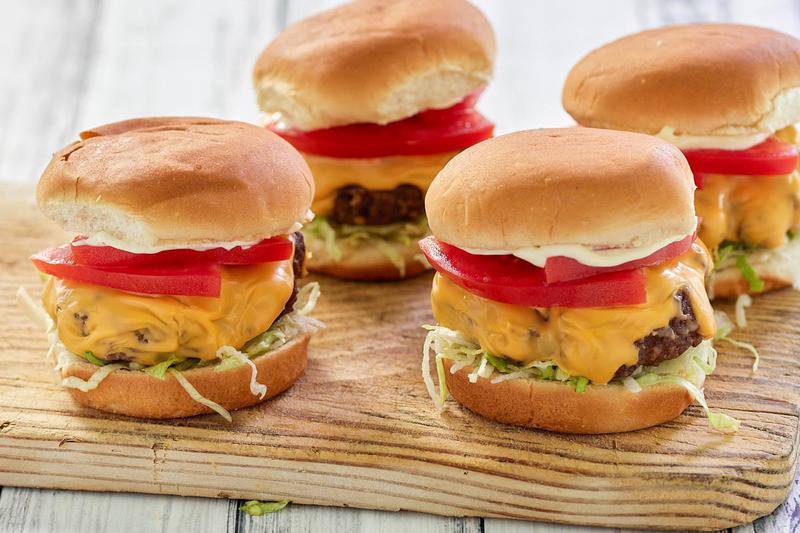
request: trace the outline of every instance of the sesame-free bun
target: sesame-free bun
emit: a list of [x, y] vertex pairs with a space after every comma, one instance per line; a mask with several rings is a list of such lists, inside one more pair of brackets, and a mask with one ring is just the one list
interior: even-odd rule
[[263, 128], [244, 123], [202, 118], [178, 117], [156, 117], [131, 120], [103, 126], [81, 133], [81, 139], [58, 151], [44, 171], [37, 188], [37, 203], [43, 213], [65, 229], [88, 235], [104, 232], [124, 242], [142, 246], [163, 246], [209, 242], [255, 241], [288, 231], [296, 222], [305, 221], [314, 193], [314, 185], [310, 170], [301, 156], [285, 141]]
[[710, 294], [715, 298], [733, 298], [745, 293], [753, 295], [796, 285], [800, 280], [800, 239], [795, 238], [782, 248], [759, 250], [748, 255], [748, 262], [754, 269], [764, 284], [763, 292], [751, 292], [749, 283], [743, 276], [732, 260], [727, 261], [712, 273]]
[[362, 122], [384, 124], [411, 116], [425, 109], [449, 107], [460, 101], [466, 94], [485, 84], [491, 76], [495, 51], [494, 35], [490, 24], [481, 12], [465, 0], [357, 0], [323, 12], [288, 27], [262, 52], [255, 65], [253, 77], [259, 105], [267, 113], [280, 112], [287, 123], [300, 129], [309, 130]]
[[438, 239], [459, 247], [493, 250], [513, 250], [525, 247], [564, 244], [619, 248], [653, 245], [672, 237], [690, 235], [697, 225], [693, 202], [694, 180], [686, 160], [677, 148], [661, 140], [642, 134], [585, 128], [565, 128], [522, 131], [494, 138], [472, 146], [450, 160], [433, 181], [426, 196], [426, 210], [431, 231]]
[[[306, 334], [296, 338], [275, 350], [252, 359], [258, 370], [257, 381], [267, 386], [267, 392], [263, 400], [250, 392], [251, 367], [245, 364], [230, 370], [216, 371], [212, 365], [182, 372], [183, 376], [193, 385], [202, 396], [219, 404], [229, 411], [251, 406], [273, 397], [288, 389], [304, 372], [307, 361], [307, 348], [310, 336]], [[117, 370], [108, 375], [95, 389], [85, 392], [72, 388], [67, 389], [79, 403], [98, 410], [140, 418], [160, 419], [185, 417], [213, 412], [210, 408], [193, 400], [175, 378], [168, 373], [163, 381], [144, 372]], [[82, 361], [71, 363], [61, 370], [62, 377], [74, 376], [87, 381], [99, 367]]]
[[572, 386], [564, 383], [529, 379], [513, 379], [491, 384], [490, 379], [479, 377], [476, 383], [471, 383], [467, 377], [474, 367], [465, 367], [453, 374], [449, 371], [454, 361], [444, 360], [446, 385], [453, 398], [468, 409], [489, 419], [504, 423], [566, 433], [592, 434], [625, 432], [654, 426], [676, 418], [691, 404], [692, 398], [684, 388], [678, 385], [662, 384], [647, 387], [636, 393], [630, 392], [620, 385], [588, 385], [583, 393], [577, 393]]
[[385, 253], [375, 246], [368, 245], [358, 246], [349, 246], [345, 241], [339, 241], [338, 245], [342, 253], [340, 259], [333, 258], [326, 248], [325, 243], [314, 235], [306, 232], [304, 236], [307, 249], [311, 255], [306, 264], [310, 272], [326, 275], [341, 279], [355, 281], [391, 281], [409, 278], [417, 275], [429, 269], [427, 263], [422, 261], [422, 257], [416, 239], [406, 244], [398, 243], [386, 243], [393, 248], [396, 255], [404, 261], [404, 272], [401, 272]]
[[654, 134], [666, 127], [674, 128], [678, 134], [697, 135], [732, 135], [774, 131], [800, 121], [800, 39], [769, 29], [737, 24], [693, 24], [659, 28], [627, 36], [594, 50], [578, 62], [569, 74], [563, 89], [562, 100], [565, 108], [581, 125], [638, 131]]

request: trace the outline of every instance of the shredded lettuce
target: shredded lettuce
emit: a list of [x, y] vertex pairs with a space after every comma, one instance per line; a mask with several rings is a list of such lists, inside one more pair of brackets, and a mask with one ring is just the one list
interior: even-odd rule
[[298, 292], [294, 307], [294, 311], [278, 319], [268, 330], [245, 343], [241, 351], [251, 358], [275, 350], [293, 338], [309, 332], [314, 332], [325, 327], [324, 323], [311, 317], [307, 316], [315, 307], [320, 294], [319, 283], [311, 282], [303, 286]]
[[714, 338], [715, 342], [726, 342], [732, 345], [750, 352], [754, 357], [752, 368], [753, 373], [757, 372], [760, 361], [760, 354], [755, 346], [747, 342], [731, 339], [730, 334], [735, 328], [734, 324], [723, 310], [715, 310], [714, 314], [717, 325], [717, 331]]
[[192, 399], [196, 402], [204, 405], [216, 412], [228, 422], [232, 422], [232, 418], [229, 412], [220, 405], [213, 401], [202, 396], [188, 380], [177, 370], [173, 368], [169, 368], [167, 371], [174, 377]]
[[[249, 366], [251, 370], [251, 375], [249, 387], [252, 394], [262, 399], [266, 396], [267, 390], [267, 386], [257, 381], [258, 370], [254, 362], [245, 354], [237, 350], [231, 346], [223, 346], [218, 349], [216, 353], [217, 357], [222, 362], [216, 366], [214, 370], [219, 371], [237, 367], [245, 364]], [[224, 364], [226, 368], [221, 368]]]
[[[251, 359], [278, 348], [297, 336], [324, 328], [325, 324], [307, 315], [313, 310], [320, 295], [319, 283], [311, 282], [303, 286], [298, 292], [293, 311], [278, 319], [267, 331], [248, 341], [241, 352], [229, 346], [222, 346], [217, 353], [217, 359], [207, 360], [193, 359], [178, 360], [174, 355], [155, 365], [144, 367], [133, 362], [109, 364], [88, 351], [79, 356], [67, 350], [60, 341], [54, 323], [41, 306], [33, 301], [23, 287], [18, 288], [16, 297], [17, 303], [33, 323], [39, 326], [47, 332], [50, 344], [47, 356], [54, 361], [54, 376], [57, 384], [87, 392], [97, 387], [108, 375], [117, 370], [142, 371], [160, 379], [165, 379], [167, 373], [173, 374], [189, 395], [196, 401], [210, 407], [230, 422], [231, 416], [224, 408], [200, 395], [181, 373], [187, 370], [213, 365], [220, 371], [246, 364], [252, 368], [250, 387], [252, 393], [263, 398], [266, 393], [266, 386], [256, 381], [257, 368]], [[100, 367], [87, 381], [73, 376], [62, 379], [60, 370], [80, 361], [88, 361]], [[232, 354], [231, 350], [238, 353], [241, 357]]]
[[179, 361], [175, 356], [171, 356], [166, 360], [161, 362], [155, 365], [150, 366], [140, 369], [144, 372], [147, 373], [156, 378], [163, 380], [165, 379], [167, 370]]
[[[468, 377], [473, 384], [480, 377], [490, 379], [490, 383], [498, 383], [511, 379], [527, 379], [559, 381], [573, 388], [577, 393], [583, 393], [591, 382], [583, 376], [572, 376], [562, 370], [553, 361], [535, 361], [522, 366], [517, 362], [486, 352], [477, 344], [463, 337], [459, 332], [440, 326], [424, 325], [428, 333], [424, 343], [422, 357], [422, 376], [429, 394], [436, 406], [442, 409], [448, 396], [444, 375], [445, 371], [443, 363], [445, 359], [454, 362], [449, 370], [453, 373], [470, 366], [473, 370]], [[700, 345], [689, 349], [677, 358], [665, 361], [657, 366], [641, 366], [635, 375], [621, 380], [611, 380], [610, 385], [622, 386], [630, 392], [637, 393], [643, 388], [657, 384], [673, 384], [681, 386], [689, 392], [706, 413], [709, 425], [712, 429], [723, 432], [734, 432], [738, 427], [739, 422], [727, 415], [710, 410], [700, 387], [706, 376], [715, 370], [717, 353], [711, 341], [703, 341]], [[431, 373], [431, 352], [434, 353], [438, 377], [438, 392]]]
[[251, 500], [244, 503], [239, 509], [252, 516], [260, 516], [279, 511], [286, 507], [290, 500], [284, 500], [273, 502], [264, 502], [256, 500]]
[[741, 328], [745, 328], [747, 325], [746, 317], [745, 308], [752, 306], [752, 298], [747, 294], [742, 294], [738, 296], [735, 305], [735, 313], [736, 325]]
[[85, 351], [82, 355], [82, 357], [91, 363], [97, 366], [104, 366], [108, 362], [95, 357], [91, 351]]
[[[304, 227], [304, 231], [322, 241], [326, 251], [334, 260], [339, 261], [343, 256], [343, 248], [357, 248], [363, 246], [372, 246], [381, 251], [398, 270], [402, 276], [405, 272], [405, 260], [396, 248], [397, 244], [405, 246], [426, 236], [429, 232], [427, 218], [423, 216], [414, 221], [396, 223], [380, 225], [362, 225], [340, 224], [332, 222], [328, 217], [318, 216], [310, 223]], [[427, 265], [426, 260], [421, 256], [420, 261]]]
[[756, 271], [749, 263], [746, 255], [740, 255], [736, 257], [736, 265], [742, 275], [748, 283], [751, 291], [760, 292], [764, 290], [764, 282], [761, 280]]
[[715, 270], [719, 270], [727, 266], [735, 266], [740, 272], [742, 276], [748, 283], [750, 291], [755, 292], [761, 292], [764, 288], [764, 283], [751, 263], [750, 257], [759, 253], [760, 249], [746, 245], [740, 242], [724, 241], [717, 251], [714, 266]]
[[100, 367], [95, 371], [89, 379], [85, 381], [75, 376], [70, 376], [61, 380], [61, 385], [65, 387], [78, 389], [83, 392], [88, 392], [96, 388], [108, 375], [117, 370], [125, 368], [124, 364], [109, 364]]
[[23, 286], [19, 287], [16, 294], [16, 303], [34, 324], [39, 327], [44, 331], [49, 332], [54, 328], [54, 322], [41, 306], [34, 302]]
[[628, 376], [622, 380], [623, 385], [628, 392], [636, 393], [641, 392], [642, 388], [633, 376]]

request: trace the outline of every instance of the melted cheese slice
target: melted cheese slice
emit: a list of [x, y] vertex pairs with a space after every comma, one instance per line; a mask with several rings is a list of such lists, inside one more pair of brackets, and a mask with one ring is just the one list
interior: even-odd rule
[[784, 246], [787, 241], [787, 231], [800, 227], [800, 180], [798, 172], [787, 175], [773, 176], [742, 176], [706, 174], [703, 189], [698, 189], [695, 194], [696, 213], [702, 220], [698, 234], [704, 243], [715, 251], [724, 240], [740, 242], [750, 245], [775, 249]]
[[[703, 219], [697, 234], [711, 250], [716, 250], [723, 241], [728, 240], [771, 249], [783, 247], [787, 242], [786, 232], [800, 227], [800, 180], [798, 172], [787, 175], [769, 176], [747, 176], [706, 174], [703, 189], [698, 189], [695, 194], [696, 214]], [[788, 126], [774, 133], [779, 140], [798, 145], [797, 127]]]
[[268, 329], [283, 309], [293, 290], [294, 280], [291, 260], [248, 266], [222, 266], [222, 290], [218, 298], [191, 296], [156, 296], [128, 293], [107, 288], [62, 280], [52, 276], [47, 281], [43, 295], [44, 307], [56, 323], [60, 339], [70, 352], [81, 354], [88, 351], [100, 358], [129, 360], [147, 366], [155, 364], [173, 355], [180, 359], [188, 358], [215, 359], [218, 347], [228, 345], [239, 348], [248, 340]]
[[326, 215], [332, 212], [337, 189], [350, 185], [358, 185], [371, 190], [390, 190], [404, 184], [413, 185], [425, 192], [436, 175], [458, 151], [439, 154], [416, 156], [398, 156], [360, 159], [354, 158], [334, 158], [303, 154], [314, 176], [316, 187], [315, 197], [312, 206], [312, 211], [318, 215]]
[[675, 295], [681, 288], [688, 294], [701, 334], [705, 339], [713, 337], [716, 327], [704, 283], [711, 264], [709, 254], [703, 245], [697, 242], [684, 255], [656, 267], [646, 269], [647, 303], [638, 305], [602, 308], [557, 308], [541, 309], [500, 303], [472, 294], [439, 274], [434, 279], [431, 299], [434, 317], [439, 324], [459, 332], [491, 353], [524, 362], [552, 360], [564, 371], [574, 376], [583, 376], [595, 383], [608, 383], [621, 365], [634, 366], [638, 363], [638, 349], [634, 343], [657, 329], [667, 326], [672, 318], [682, 313]]

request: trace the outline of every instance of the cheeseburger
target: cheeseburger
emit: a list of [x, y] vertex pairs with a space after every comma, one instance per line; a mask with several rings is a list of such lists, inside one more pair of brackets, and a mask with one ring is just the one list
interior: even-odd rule
[[37, 187], [38, 209], [59, 225], [77, 235], [71, 242], [41, 251], [30, 258], [44, 280], [43, 311], [21, 289], [19, 301], [48, 331], [58, 380], [82, 404], [105, 411], [144, 418], [182, 417], [215, 411], [230, 420], [228, 411], [256, 404], [289, 388], [305, 370], [309, 333], [318, 323], [305, 316], [313, 306], [319, 289], [308, 284], [298, 291], [296, 281], [302, 275], [305, 253], [299, 224], [307, 222], [315, 185], [307, 165], [291, 145], [262, 128], [242, 123], [200, 118], [139, 118], [81, 132], [80, 139], [54, 154]]
[[701, 220], [698, 234], [716, 260], [711, 291], [714, 296], [729, 297], [800, 285], [800, 240], [795, 238], [800, 224], [800, 183], [797, 172], [796, 123], [800, 118], [800, 40], [777, 31], [735, 24], [699, 24], [661, 28], [631, 35], [597, 49], [582, 59], [570, 72], [563, 90], [563, 105], [580, 125], [648, 133], [680, 147], [690, 164], [698, 189], [695, 195], [697, 213]]
[[474, 108], [477, 100], [492, 72], [495, 47], [492, 29], [481, 12], [465, 0], [358, 0], [321, 13], [289, 27], [264, 50], [254, 67], [254, 84], [261, 109], [269, 115], [266, 127], [284, 138], [303, 154], [316, 179], [315, 220], [303, 229], [311, 256], [309, 270], [351, 280], [391, 280], [412, 276], [428, 268], [416, 242], [429, 232], [423, 203], [425, 192], [437, 172], [459, 151], [492, 135], [493, 125]]
[[[702, 391], [705, 376], [713, 371], [716, 353], [711, 344], [716, 325], [704, 284], [712, 259], [695, 234], [697, 222], [692, 201], [694, 181], [682, 153], [665, 142], [646, 135], [582, 128], [523, 131], [482, 142], [452, 159], [433, 181], [425, 201], [432, 234], [419, 243], [435, 271], [431, 299], [436, 326], [430, 326], [423, 353], [423, 375], [433, 400], [441, 406], [449, 393], [460, 403], [476, 413], [500, 422], [570, 433], [611, 433], [649, 427], [678, 417], [695, 398], [708, 410]], [[736, 421], [718, 413], [709, 414], [712, 426], [725, 431], [736, 430]], [[428, 358], [434, 351], [441, 395], [436, 395]]]

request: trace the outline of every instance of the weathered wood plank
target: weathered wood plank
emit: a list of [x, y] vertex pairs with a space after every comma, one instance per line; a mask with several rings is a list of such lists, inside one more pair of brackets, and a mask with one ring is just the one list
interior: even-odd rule
[[0, 496], [0, 532], [9, 533], [35, 531], [41, 533], [86, 532], [161, 531], [171, 533], [233, 530], [228, 528], [228, 501], [198, 498], [169, 498], [153, 495], [80, 492], [18, 488], [5, 488]]
[[26, 2], [3, 2], [0, 20], [0, 148], [0, 181], [35, 181], [46, 164], [52, 151], [72, 138], [86, 80], [87, 70], [96, 46], [96, 28], [102, 13], [97, 0], [35, 0]]
[[245, 515], [240, 519], [238, 531], [242, 533], [262, 533], [287, 531], [312, 533], [320, 531], [364, 533], [380, 532], [385, 533], [481, 533], [480, 520], [449, 517], [443, 517], [411, 512], [391, 512], [356, 509], [295, 505], [291, 505], [278, 513], [259, 517], [252, 517]]
[[259, 115], [250, 81], [252, 64], [261, 48], [277, 33], [283, 9], [281, 0], [254, 2], [237, 1], [233, 3], [204, 0], [187, 4], [180, 0], [135, 2], [108, 0], [104, 6], [104, 19], [97, 38], [97, 51], [83, 97], [82, 114], [77, 118], [81, 128], [134, 116], [165, 115], [204, 115], [255, 121]]
[[490, 424], [451, 403], [441, 416], [433, 408], [419, 377], [419, 351], [424, 333], [418, 325], [431, 321], [428, 299], [430, 278], [424, 277], [394, 286], [390, 294], [381, 284], [351, 284], [322, 279], [324, 296], [315, 315], [330, 325], [313, 343], [307, 373], [292, 389], [262, 408], [238, 411], [231, 426], [214, 417], [199, 417], [176, 422], [135, 421], [80, 408], [51, 382], [43, 338], [12, 305], [14, 289], [23, 284], [36, 293], [38, 282], [25, 257], [38, 247], [62, 237], [29, 209], [30, 196], [0, 193], [0, 209], [7, 214], [0, 226], [8, 244], [7, 275], [0, 279], [0, 329], [11, 332], [0, 343], [0, 482], [15, 485], [265, 499], [289, 499], [299, 503], [413, 510], [446, 515], [471, 515], [565, 521], [588, 525], [696, 527], [731, 524], [770, 512], [785, 496], [797, 458], [798, 347], [794, 335], [800, 324], [792, 310], [800, 296], [788, 290], [760, 298], [751, 311], [752, 330], [748, 339], [760, 345], [765, 356], [758, 377], [751, 378], [749, 355], [724, 351], [715, 377], [706, 385], [710, 404], [739, 416], [744, 425], [735, 439], [708, 432], [701, 410], [693, 407], [675, 421], [653, 429], [621, 435], [564, 436]]
[[536, 523], [523, 522], [505, 519], [485, 519], [483, 533], [611, 533], [611, 530], [605, 528], [574, 526], [558, 524]]
[[[237, 103], [230, 105], [232, 109], [237, 107], [242, 110], [241, 113], [241, 118], [247, 118], [246, 115], [248, 109], [251, 104], [252, 100], [252, 98], [249, 93], [249, 79], [248, 81], [245, 86], [244, 86], [247, 92], [247, 97], [250, 100], [246, 101], [245, 102], [245, 98], [242, 96], [238, 97], [234, 99], [234, 102], [238, 102]], [[493, 107], [488, 105], [488, 103], [490, 100], [490, 94], [487, 94], [486, 98], [487, 104], [487, 105], [483, 106], [487, 109], [487, 114], [493, 109], [495, 109]], [[690, 4], [687, 2], [668, 2], [668, 4], [677, 5], [685, 5], [683, 6]], [[229, 105], [224, 103], [220, 104], [219, 105], [219, 100], [218, 103], [213, 105], [208, 108], [213, 107], [216, 105], [215, 109], [218, 109], [222, 107], [220, 106]], [[88, 122], [82, 125], [90, 125], [96, 122], [102, 121], [107, 119], [99, 119], [96, 121], [92, 122]], [[495, 116], [501, 116], [503, 113], [502, 108], [500, 111], [494, 112]], [[70, 131], [65, 133], [66, 137], [67, 138], [71, 138], [72, 134], [72, 132]], [[114, 116], [110, 116], [110, 115], [114, 113], [109, 113], [109, 117], [111, 117], [108, 119], [114, 119], [118, 117]], [[502, 125], [500, 131], [507, 131], [510, 129], [514, 129], [512, 128], [508, 128], [504, 129], [503, 130]], [[712, 3], [710, 2], [707, 4], [717, 4], [722, 5], [723, 3], [722, 2], [716, 3], [717, 2]], [[206, 112], [206, 114], [220, 114], [222, 113], [210, 112]], [[511, 99], [504, 95], [504, 97], [506, 101], [510, 101]], [[517, 3], [514, 7], [512, 4], [512, 8], [515, 7], [519, 7], [519, 5], [523, 3]], [[757, 22], [758, 18], [757, 17], [749, 19]], [[108, 104], [103, 103], [103, 104], [98, 107], [102, 108]], [[540, 30], [543, 31], [547, 31], [550, 29], [548, 28], [544, 28]], [[577, 40], [581, 37], [580, 36], [576, 36], [576, 38], [570, 40]], [[522, 64], [524, 69], [524, 56], [521, 63], [519, 64]], [[198, 9], [206, 9], [206, 6], [202, 6]], [[770, 3], [770, 5], [777, 5], [778, 3], [776, 2], [774, 3]], [[294, 508], [296, 509], [298, 508], [303, 509], [305, 508], [295, 506]], [[601, 40], [603, 39], [599, 40], [598, 39], [598, 44], [603, 41]], [[334, 509], [331, 511], [335, 512], [338, 510]], [[520, 525], [520, 523], [516, 522], [514, 524]], [[522, 16], [521, 20], [525, 20], [524, 16], [523, 18]], [[552, 109], [552, 107], [548, 105], [548, 108]], [[59, 142], [54, 144], [60, 144], [61, 140]], [[154, 58], [153, 59], [157, 60], [160, 58]], [[169, 111], [171, 113], [176, 112], [174, 111]], [[513, 82], [510, 86], [514, 86]], [[198, 111], [192, 111], [198, 113], [200, 112]], [[788, 19], [790, 17], [783, 17]], [[177, 66], [176, 66], [176, 68], [182, 68]], [[103, 114], [100, 112], [98, 112], [98, 114]], [[487, 525], [489, 523], [488, 519], [487, 521]], [[390, 516], [396, 516], [394, 515], [387, 515]], [[510, 16], [508, 20], [511, 20]], [[551, 83], [548, 80], [547, 83]], [[526, 93], [522, 93], [524, 97], [524, 95]], [[514, 119], [513, 115], [511, 118]], [[557, 526], [551, 526], [554, 527], [559, 527]], [[245, 69], [240, 69], [243, 70], [247, 70]], [[254, 110], [254, 106], [253, 104], [253, 108]], [[168, 111], [164, 111], [164, 112], [168, 112]], [[91, 119], [91, 117], [88, 118]], [[501, 52], [502, 54], [502, 49]], [[109, 108], [110, 110], [110, 105]], [[784, 522], [787, 523], [789, 522]], [[762, 529], [765, 530], [767, 529]]]

